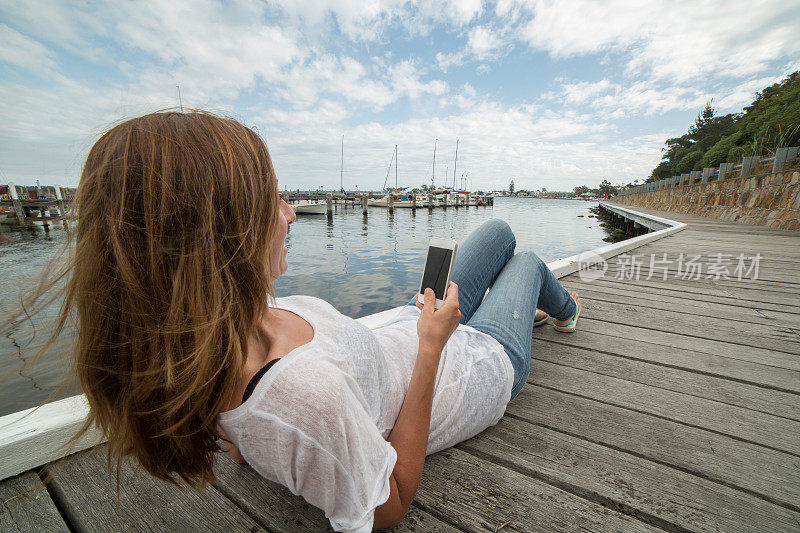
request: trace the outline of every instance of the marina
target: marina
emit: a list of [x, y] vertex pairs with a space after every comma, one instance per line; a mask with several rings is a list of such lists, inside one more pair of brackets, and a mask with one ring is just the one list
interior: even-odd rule
[[[800, 520], [797, 462], [800, 455], [800, 368], [797, 364], [800, 284], [796, 280], [800, 233], [684, 215], [605, 204], [604, 208], [632, 223], [654, 225], [640, 236], [595, 248], [592, 253], [607, 263], [600, 277], [587, 276], [580, 254], [547, 264], [565, 285], [580, 292], [584, 307], [577, 333], [563, 336], [548, 326], [534, 330], [532, 370], [528, 383], [497, 425], [458, 445], [429, 457], [411, 511], [395, 531], [538, 531], [587, 529], [594, 531], [796, 531]], [[218, 482], [200, 494], [155, 481], [131, 464], [124, 464], [119, 507], [115, 509], [115, 487], [106, 470], [104, 449], [77, 453], [39, 473], [36, 468], [71, 451], [57, 449], [84, 419], [86, 402], [79, 396], [45, 406], [18, 423], [19, 413], [0, 418], [0, 448], [4, 457], [0, 493], [5, 503], [0, 520], [3, 531], [44, 530], [52, 531], [151, 530], [308, 531], [329, 530], [328, 522], [320, 511], [223, 454], [217, 464]], [[756, 277], [681, 279], [675, 269], [679, 255], [692, 254], [710, 261], [716, 254], [763, 256]], [[661, 256], [672, 264], [654, 276], [629, 276], [623, 258]], [[391, 309], [360, 318], [367, 327], [377, 327], [397, 311]], [[19, 492], [36, 487], [48, 473], [55, 477], [34, 499]]]

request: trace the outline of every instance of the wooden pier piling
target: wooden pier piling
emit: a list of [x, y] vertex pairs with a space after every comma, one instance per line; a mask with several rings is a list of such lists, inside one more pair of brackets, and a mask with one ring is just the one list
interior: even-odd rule
[[14, 209], [20, 226], [26, 225], [26, 216], [20, 200], [17, 193], [15, 184], [13, 182], [9, 182], [8, 186], [10, 195], [12, 200]]

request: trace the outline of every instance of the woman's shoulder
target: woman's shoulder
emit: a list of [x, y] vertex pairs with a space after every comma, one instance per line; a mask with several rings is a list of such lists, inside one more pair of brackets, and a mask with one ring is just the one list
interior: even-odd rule
[[289, 295], [276, 298], [274, 302], [277, 307], [284, 308], [291, 308], [315, 310], [336, 311], [335, 307], [326, 301], [317, 297], [306, 295]]

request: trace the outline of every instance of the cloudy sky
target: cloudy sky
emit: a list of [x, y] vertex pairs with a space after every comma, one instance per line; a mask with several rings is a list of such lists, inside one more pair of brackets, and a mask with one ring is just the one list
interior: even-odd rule
[[473, 189], [505, 188], [513, 178], [517, 188], [563, 190], [600, 181], [627, 182], [648, 175], [659, 159], [664, 139], [681, 134], [710, 97], [720, 113], [740, 111], [761, 88], [800, 68], [800, 0], [657, 1], [445, 0], [432, 1], [376, 0], [187, 1], [179, 0], [84, 2], [0, 0], [0, 182], [76, 185], [82, 161], [97, 136], [119, 119], [178, 105], [178, 84], [184, 105], [230, 115], [261, 132], [271, 152], [282, 188], [339, 188], [341, 144], [344, 135], [344, 188], [381, 189], [397, 143], [399, 185], [416, 186], [431, 182], [434, 141], [438, 139], [435, 182], [453, 181], [453, 155], [459, 138], [457, 177], [466, 176]]

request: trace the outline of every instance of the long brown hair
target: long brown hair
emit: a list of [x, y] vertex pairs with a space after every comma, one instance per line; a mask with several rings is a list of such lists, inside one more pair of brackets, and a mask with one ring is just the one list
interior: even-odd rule
[[74, 441], [96, 423], [108, 443], [108, 461], [119, 464], [123, 457], [132, 456], [153, 476], [177, 484], [179, 477], [194, 488], [214, 481], [213, 464], [215, 452], [220, 451], [215, 419], [234, 392], [246, 360], [248, 339], [273, 293], [269, 265], [270, 242], [277, 229], [279, 198], [273, 167], [266, 146], [257, 133], [231, 119], [203, 112], [158, 112], [123, 122], [107, 131], [91, 148], [83, 169], [75, 199], [78, 220], [67, 270], [64, 299], [54, 337], [62, 330], [72, 314], [77, 322], [72, 369], [91, 406], [89, 416]]

